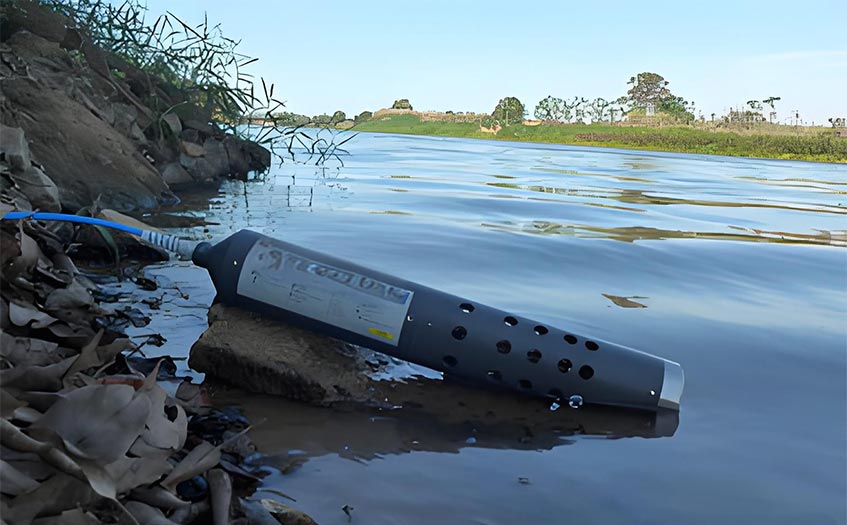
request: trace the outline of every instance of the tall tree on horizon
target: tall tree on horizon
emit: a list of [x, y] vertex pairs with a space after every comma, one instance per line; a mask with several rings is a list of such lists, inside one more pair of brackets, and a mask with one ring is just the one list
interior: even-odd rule
[[526, 115], [526, 110], [524, 105], [515, 97], [505, 97], [499, 101], [491, 115], [493, 118], [503, 126], [521, 123]]

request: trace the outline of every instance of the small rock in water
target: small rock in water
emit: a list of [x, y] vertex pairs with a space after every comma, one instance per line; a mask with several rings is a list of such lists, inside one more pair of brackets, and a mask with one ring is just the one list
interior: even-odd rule
[[576, 409], [580, 408], [581, 407], [583, 403], [583, 399], [581, 395], [573, 395], [569, 397], [568, 403], [571, 408]]

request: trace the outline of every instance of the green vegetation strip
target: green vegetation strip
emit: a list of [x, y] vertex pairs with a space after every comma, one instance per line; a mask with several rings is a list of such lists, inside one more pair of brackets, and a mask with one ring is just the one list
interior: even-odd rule
[[603, 124], [540, 125], [530, 126], [519, 124], [505, 127], [496, 134], [483, 132], [477, 123], [459, 123], [440, 121], [421, 121], [417, 115], [393, 115], [389, 117], [359, 123], [354, 127], [355, 131], [438, 136], [591, 146], [617, 148], [761, 158], [847, 163], [847, 140], [824, 131], [817, 135], [763, 134], [713, 131], [684, 126], [674, 127], [638, 127]]

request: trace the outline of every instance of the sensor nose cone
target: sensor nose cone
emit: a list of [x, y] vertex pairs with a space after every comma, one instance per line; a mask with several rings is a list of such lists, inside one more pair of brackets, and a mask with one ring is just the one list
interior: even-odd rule
[[682, 367], [677, 363], [671, 361], [665, 360], [664, 365], [664, 375], [658, 407], [679, 410], [680, 400], [684, 387], [684, 373]]

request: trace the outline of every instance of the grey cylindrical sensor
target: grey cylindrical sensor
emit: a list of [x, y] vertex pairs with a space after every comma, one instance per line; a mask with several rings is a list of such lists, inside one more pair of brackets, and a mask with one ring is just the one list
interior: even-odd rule
[[678, 410], [684, 383], [683, 369], [676, 363], [637, 350], [557, 328], [522, 317], [244, 229], [217, 244], [201, 243], [194, 252], [194, 263], [208, 270], [222, 302], [257, 312], [440, 371], [463, 381], [509, 388], [529, 394], [582, 403], [656, 410], [664, 408]]

